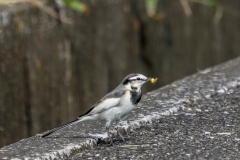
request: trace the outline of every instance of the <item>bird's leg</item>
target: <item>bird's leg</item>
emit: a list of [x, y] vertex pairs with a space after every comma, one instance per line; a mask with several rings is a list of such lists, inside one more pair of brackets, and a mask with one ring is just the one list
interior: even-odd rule
[[107, 122], [105, 127], [107, 131], [108, 137], [110, 138], [111, 144], [112, 146], [113, 144], [112, 134], [111, 136], [109, 130], [111, 122]]
[[118, 126], [117, 128], [117, 132], [118, 132], [120, 137], [121, 137], [123, 141], [125, 141], [124, 137], [120, 132], [118, 129]]
[[119, 135], [122, 139], [124, 141], [125, 141], [124, 137], [120, 132], [118, 126], [119, 121], [116, 121], [116, 128], [118, 129], [116, 129]]
[[[131, 126], [130, 122], [131, 121], [127, 120], [127, 124], [130, 126]], [[126, 134], [129, 139], [129, 135], [127, 131]], [[133, 127], [132, 130], [134, 130], [135, 131]]]

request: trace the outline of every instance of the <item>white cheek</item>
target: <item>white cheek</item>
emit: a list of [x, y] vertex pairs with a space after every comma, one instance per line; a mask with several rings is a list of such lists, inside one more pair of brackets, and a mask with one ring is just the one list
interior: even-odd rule
[[139, 88], [146, 82], [140, 82], [142, 83], [138, 83], [131, 85], [133, 86]]
[[126, 86], [125, 84], [126, 89], [131, 90], [131, 84], [129, 82]]

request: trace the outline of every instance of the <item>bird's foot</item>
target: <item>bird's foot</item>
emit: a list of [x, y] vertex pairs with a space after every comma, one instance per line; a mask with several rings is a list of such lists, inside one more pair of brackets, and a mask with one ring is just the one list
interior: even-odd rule
[[114, 145], [113, 141], [113, 137], [112, 139], [113, 136], [113, 132], [112, 134], [109, 130], [110, 129], [106, 127], [108, 136], [110, 140], [110, 145], [113, 146]]
[[113, 140], [111, 136], [110, 139], [110, 145], [112, 146], [116, 145], [113, 143]]
[[125, 137], [118, 131], [118, 133], [122, 140], [125, 141]]

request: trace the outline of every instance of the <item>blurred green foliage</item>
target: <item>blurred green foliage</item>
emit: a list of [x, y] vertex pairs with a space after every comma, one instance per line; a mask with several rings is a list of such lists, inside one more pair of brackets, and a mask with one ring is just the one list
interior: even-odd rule
[[217, 2], [219, 1], [215, 0], [188, 0], [188, 1], [197, 3], [202, 4], [206, 6], [211, 7], [216, 9], [215, 13], [214, 18], [215, 23], [218, 23], [221, 19], [223, 15], [223, 9], [221, 4]]
[[[215, 8], [216, 10], [214, 17], [214, 20], [216, 23], [219, 22], [223, 15], [223, 9], [221, 4], [216, 0], [187, 0], [185, 1], [196, 3], [198, 3], [206, 6], [209, 7]], [[156, 14], [157, 6], [157, 2], [158, 4], [159, 0], [145, 0], [145, 4], [147, 13], [149, 17], [154, 17]]]
[[187, 0], [189, 1], [199, 3], [210, 7], [217, 8], [218, 4], [219, 3], [215, 0]]
[[62, 0], [66, 6], [70, 7], [72, 9], [80, 12], [84, 12], [85, 11], [87, 6], [83, 3], [77, 0]]
[[[188, 0], [186, 1], [197, 3], [210, 7], [215, 8], [216, 10], [214, 18], [215, 22], [217, 22], [221, 19], [223, 14], [223, 10], [221, 6], [218, 2], [217, 0]], [[62, 0], [66, 6], [67, 6], [74, 10], [81, 12], [83, 12], [87, 10], [87, 5], [82, 2], [81, 2], [78, 0]], [[157, 2], [158, 4], [159, 0], [145, 0], [145, 4], [147, 13], [149, 17], [154, 17], [156, 14], [157, 6]]]
[[146, 0], [145, 3], [148, 16], [152, 17], [153, 16], [154, 16], [156, 12], [157, 4], [159, 0]]

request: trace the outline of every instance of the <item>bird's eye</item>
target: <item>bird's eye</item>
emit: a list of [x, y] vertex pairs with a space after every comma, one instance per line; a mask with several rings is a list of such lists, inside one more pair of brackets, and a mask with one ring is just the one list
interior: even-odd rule
[[139, 76], [137, 79], [138, 80], [140, 80]]

